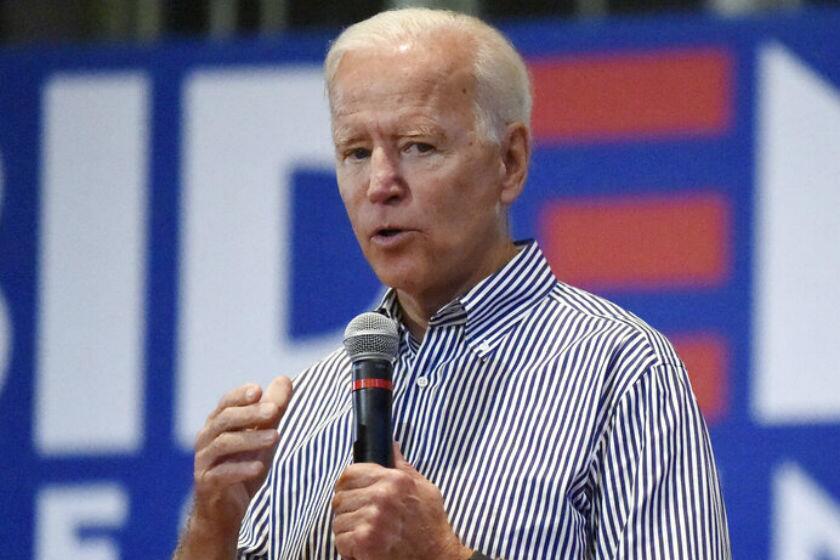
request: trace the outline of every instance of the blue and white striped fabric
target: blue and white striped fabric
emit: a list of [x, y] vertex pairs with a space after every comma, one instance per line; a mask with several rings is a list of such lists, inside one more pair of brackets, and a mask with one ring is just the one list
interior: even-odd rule
[[[494, 558], [518, 559], [626, 558], [639, 559], [721, 559], [730, 557], [726, 517], [708, 433], [691, 390], [685, 368], [667, 340], [635, 316], [602, 299], [557, 281], [535, 242], [530, 242], [502, 269], [438, 312], [420, 344], [401, 326], [401, 344], [395, 371], [394, 417], [396, 436], [408, 461], [441, 490], [452, 526], [466, 545]], [[281, 441], [270, 476], [251, 504], [240, 534], [240, 558], [336, 558], [331, 527], [331, 502], [334, 483], [351, 460], [352, 422], [349, 360], [341, 348], [295, 378], [295, 395], [279, 428]], [[399, 310], [393, 293], [387, 294], [382, 310], [398, 319]]]

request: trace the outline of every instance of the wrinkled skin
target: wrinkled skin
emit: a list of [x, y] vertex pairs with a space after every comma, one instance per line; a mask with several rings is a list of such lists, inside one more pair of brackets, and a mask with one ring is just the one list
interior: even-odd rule
[[258, 385], [248, 384], [237, 388], [224, 395], [216, 408], [208, 417], [196, 440], [194, 468], [194, 507], [188, 523], [188, 528], [175, 554], [176, 559], [199, 558], [206, 560], [233, 558], [240, 524], [250, 501], [267, 476], [278, 441], [277, 426], [291, 399], [292, 385], [287, 377], [280, 376], [274, 379], [264, 391]]
[[337, 482], [332, 504], [335, 515], [333, 527], [336, 547], [343, 558], [358, 560], [384, 560], [397, 558], [406, 560], [437, 559], [467, 559], [473, 553], [461, 544], [449, 525], [440, 491], [409, 464], [395, 445], [395, 468], [389, 469], [373, 464], [362, 463], [349, 466]]
[[432, 45], [407, 43], [381, 49], [353, 51], [345, 55], [338, 68], [332, 90], [333, 129], [339, 190], [361, 249], [381, 282], [396, 289], [408, 326], [416, 336], [422, 333], [431, 314], [505, 264], [516, 252], [508, 232], [507, 209], [520, 193], [525, 180], [529, 150], [528, 129], [521, 123], [511, 124], [499, 144], [485, 138], [476, 129], [474, 106], [475, 81], [472, 75], [471, 55], [460, 37], [439, 37]]

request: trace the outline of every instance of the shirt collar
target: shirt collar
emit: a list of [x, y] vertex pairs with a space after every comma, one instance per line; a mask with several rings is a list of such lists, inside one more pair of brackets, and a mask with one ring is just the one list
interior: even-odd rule
[[[520, 319], [524, 313], [552, 289], [556, 281], [548, 263], [535, 240], [517, 241], [518, 252], [504, 267], [484, 279], [465, 294], [447, 304], [431, 317], [429, 327], [433, 328], [465, 324], [465, 341], [472, 347], [490, 348], [500, 335]], [[377, 310], [398, 322], [402, 336], [406, 331], [401, 319], [401, 312], [395, 290], [389, 288]]]

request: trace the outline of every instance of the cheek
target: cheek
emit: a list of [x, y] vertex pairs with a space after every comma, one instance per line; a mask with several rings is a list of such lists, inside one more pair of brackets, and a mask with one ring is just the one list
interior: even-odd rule
[[360, 198], [364, 196], [364, 191], [361, 175], [355, 171], [340, 170], [340, 166], [336, 176], [339, 194], [349, 214], [351, 208], [358, 205]]
[[339, 188], [339, 194], [342, 200], [345, 211], [354, 232], [358, 235], [359, 208], [358, 197], [354, 197], [353, 191], [343, 188]]
[[345, 185], [344, 187], [340, 181], [338, 192], [344, 206], [348, 211], [349, 214], [351, 206], [352, 203], [351, 192]]
[[496, 176], [484, 166], [478, 165], [464, 166], [459, 173], [450, 180], [450, 186], [446, 191], [446, 206], [451, 212], [456, 213], [460, 221], [469, 222], [475, 221], [495, 207], [497, 202], [496, 189]]

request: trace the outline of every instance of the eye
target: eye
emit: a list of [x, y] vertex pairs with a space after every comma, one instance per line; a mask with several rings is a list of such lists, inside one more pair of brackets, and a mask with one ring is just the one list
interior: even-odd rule
[[421, 154], [429, 153], [435, 150], [434, 146], [428, 143], [420, 142], [413, 142], [406, 145], [405, 150], [407, 153], [413, 150]]
[[362, 160], [367, 159], [370, 155], [370, 150], [366, 148], [359, 147], [348, 150], [346, 153], [345, 156], [346, 159], [355, 160]]

